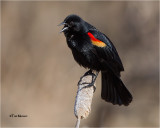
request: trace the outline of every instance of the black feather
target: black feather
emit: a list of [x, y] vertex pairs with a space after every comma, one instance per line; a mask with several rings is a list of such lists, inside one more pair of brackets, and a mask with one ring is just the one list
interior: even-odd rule
[[132, 100], [132, 96], [125, 86], [121, 80], [122, 79], [117, 78], [112, 72], [108, 71], [106, 72], [102, 72], [102, 88], [101, 95], [102, 99], [103, 99], [108, 102], [112, 102], [110, 103], [115, 104], [122, 105], [122, 104], [126, 106], [129, 105], [129, 104]]

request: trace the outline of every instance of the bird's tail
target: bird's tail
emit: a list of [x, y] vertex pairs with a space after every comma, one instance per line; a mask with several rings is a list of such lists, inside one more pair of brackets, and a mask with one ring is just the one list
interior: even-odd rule
[[103, 99], [108, 102], [110, 102], [115, 105], [115, 104], [128, 106], [129, 104], [132, 100], [132, 96], [131, 94], [125, 86], [120, 78], [119, 78], [112, 73], [108, 71], [106, 72], [102, 72], [102, 88], [101, 95], [102, 99]]

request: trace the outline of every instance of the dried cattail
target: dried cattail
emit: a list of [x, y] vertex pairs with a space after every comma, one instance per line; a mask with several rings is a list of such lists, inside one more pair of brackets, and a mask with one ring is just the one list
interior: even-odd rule
[[80, 81], [78, 83], [78, 89], [75, 103], [74, 110], [75, 116], [76, 116], [78, 120], [77, 121], [76, 128], [79, 128], [80, 120], [80, 119], [84, 119], [88, 117], [88, 116], [91, 111], [91, 106], [94, 90], [95, 82], [94, 84], [93, 82], [94, 86], [90, 86], [90, 85], [96, 77], [97, 73], [96, 76], [94, 73], [88, 73], [81, 77]]

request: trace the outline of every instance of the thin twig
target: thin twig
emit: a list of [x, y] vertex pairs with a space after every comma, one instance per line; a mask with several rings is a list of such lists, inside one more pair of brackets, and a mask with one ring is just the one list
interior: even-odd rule
[[76, 127], [74, 128], [79, 128], [80, 124], [80, 120], [82, 119], [78, 118], [77, 117]]

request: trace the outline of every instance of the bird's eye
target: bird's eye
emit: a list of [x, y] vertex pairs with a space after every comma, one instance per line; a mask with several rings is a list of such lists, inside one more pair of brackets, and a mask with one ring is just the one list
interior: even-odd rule
[[72, 20], [70, 23], [71, 26], [74, 26], [74, 22]]

